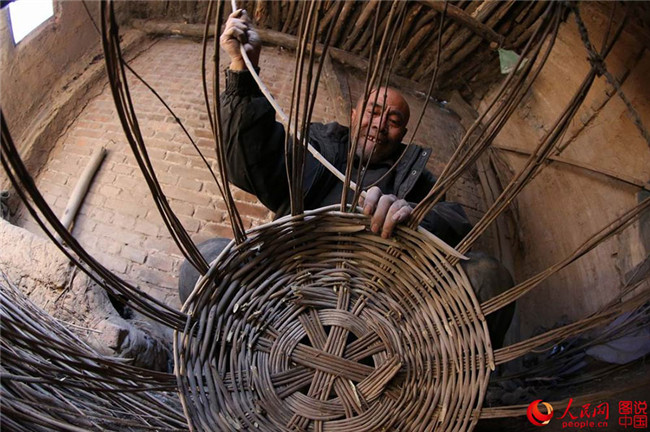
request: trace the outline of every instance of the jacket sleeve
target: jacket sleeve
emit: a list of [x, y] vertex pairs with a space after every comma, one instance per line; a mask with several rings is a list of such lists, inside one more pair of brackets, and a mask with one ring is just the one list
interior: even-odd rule
[[[454, 247], [468, 234], [472, 227], [468, 220], [465, 212], [460, 204], [454, 202], [440, 201], [427, 214], [421, 223], [421, 226], [450, 245]], [[407, 199], [412, 202], [420, 202], [430, 190], [434, 184], [436, 180], [435, 176], [425, 169]]]
[[223, 135], [229, 179], [234, 185], [256, 196], [266, 207], [275, 213], [288, 199], [288, 184], [286, 178], [284, 155], [285, 133], [283, 126], [275, 120], [275, 112], [248, 71], [238, 71], [226, 70], [226, 88], [221, 97]]

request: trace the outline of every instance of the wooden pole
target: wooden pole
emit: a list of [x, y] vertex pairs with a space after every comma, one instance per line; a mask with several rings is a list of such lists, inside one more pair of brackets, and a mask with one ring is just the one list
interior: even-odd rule
[[106, 150], [103, 146], [96, 149], [91, 156], [90, 160], [80, 177], [69, 199], [65, 209], [60, 219], [61, 223], [68, 230], [69, 230], [84, 199], [87, 193], [94, 176], [106, 154]]
[[[179, 35], [190, 37], [203, 38], [204, 24], [194, 24], [159, 22], [147, 20], [132, 20], [132, 26], [149, 34], [168, 35]], [[295, 50], [298, 43], [298, 38], [292, 35], [267, 29], [255, 28], [264, 44], [265, 43]], [[327, 50], [332, 59], [337, 62], [355, 68], [364, 72], [368, 66], [368, 61], [356, 55], [342, 49], [331, 47]], [[389, 77], [391, 85], [412, 91], [426, 94], [428, 85], [415, 82], [407, 78], [393, 74]], [[317, 44], [316, 52], [319, 56], [322, 52], [322, 44]]]
[[[473, 32], [485, 39], [491, 42], [496, 42], [498, 46], [502, 46], [505, 37], [496, 32], [490, 27], [477, 20], [463, 10], [453, 5], [448, 4], [446, 14], [449, 18], [463, 25]], [[445, 7], [445, 2], [430, 0], [421, 0], [419, 1], [432, 9], [441, 12]]]

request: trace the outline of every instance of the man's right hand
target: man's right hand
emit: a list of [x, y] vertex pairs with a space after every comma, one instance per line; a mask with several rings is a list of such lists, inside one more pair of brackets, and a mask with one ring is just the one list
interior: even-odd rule
[[384, 194], [379, 187], [375, 186], [367, 191], [363, 204], [363, 213], [368, 216], [371, 216], [371, 231], [376, 234], [380, 234], [384, 238], [388, 238], [393, 234], [394, 230], [397, 225], [406, 221], [410, 216], [413, 210], [409, 203], [403, 199], [398, 199], [395, 195], [389, 194]]
[[252, 26], [251, 21], [244, 9], [238, 9], [231, 14], [226, 23], [225, 29], [220, 38], [221, 47], [224, 49], [231, 59], [230, 70], [245, 70], [246, 66], [241, 54], [240, 46], [243, 45], [247, 54], [250, 59], [253, 66], [257, 67], [261, 50], [261, 41], [258, 34]]

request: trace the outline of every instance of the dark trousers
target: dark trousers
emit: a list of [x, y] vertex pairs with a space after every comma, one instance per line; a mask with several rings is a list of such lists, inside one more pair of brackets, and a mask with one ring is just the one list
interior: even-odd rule
[[[479, 302], [482, 303], [497, 295], [502, 293], [510, 288], [514, 285], [512, 277], [507, 269], [497, 259], [482, 252], [470, 252], [466, 254], [469, 260], [460, 262], [466, 273]], [[511, 323], [515, 309], [515, 304], [513, 303], [491, 314], [486, 316], [486, 319], [493, 349], [497, 349], [503, 346], [503, 342], [507, 331]]]
[[[470, 259], [461, 263], [480, 303], [485, 301], [505, 291], [513, 286], [513, 280], [509, 272], [498, 260], [481, 252], [471, 252], [467, 254]], [[503, 345], [503, 340], [513, 318], [515, 305], [511, 304], [506, 307], [486, 317], [488, 327], [490, 334], [492, 345], [495, 350]], [[180, 268], [179, 281], [179, 289], [180, 299], [184, 303], [194, 288], [200, 276], [196, 269], [185, 260]], [[209, 263], [217, 257], [231, 240], [223, 238], [213, 238], [198, 245], [198, 249]]]

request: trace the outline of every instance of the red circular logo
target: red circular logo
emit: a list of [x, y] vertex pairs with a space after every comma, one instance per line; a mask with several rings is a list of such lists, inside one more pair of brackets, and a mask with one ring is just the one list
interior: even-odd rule
[[[548, 424], [553, 415], [553, 410], [552, 406], [548, 402], [544, 402], [540, 399], [530, 403], [527, 409], [527, 417], [532, 424], [536, 426], [543, 426]], [[544, 414], [540, 411], [538, 406], [540, 403], [545, 406], [547, 413], [548, 414]]]

